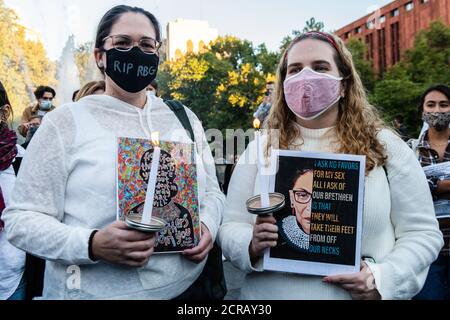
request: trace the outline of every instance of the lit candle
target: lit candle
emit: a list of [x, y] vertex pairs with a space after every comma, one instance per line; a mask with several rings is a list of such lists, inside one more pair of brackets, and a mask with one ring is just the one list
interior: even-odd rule
[[152, 215], [156, 186], [159, 169], [160, 166], [161, 150], [159, 146], [159, 132], [154, 132], [156, 133], [152, 133], [152, 141], [154, 148], [152, 163], [148, 184], [145, 203], [144, 208], [142, 219], [142, 224], [150, 225], [152, 220]]
[[260, 192], [261, 198], [261, 204], [263, 208], [268, 208], [270, 205], [269, 195], [264, 183], [265, 181], [264, 177], [262, 173], [263, 169], [264, 157], [262, 150], [261, 141], [261, 134], [259, 130], [261, 124], [259, 119], [255, 119], [254, 124], [254, 128], [256, 129], [255, 134], [255, 138], [257, 149], [257, 157], [256, 155], [258, 169], [259, 185]]

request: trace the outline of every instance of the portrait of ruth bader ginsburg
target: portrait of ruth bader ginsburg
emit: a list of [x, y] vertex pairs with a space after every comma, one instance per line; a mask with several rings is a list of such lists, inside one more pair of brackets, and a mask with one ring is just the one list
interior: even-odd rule
[[[179, 188], [176, 182], [176, 164], [172, 156], [167, 152], [161, 149], [161, 157], [156, 186], [153, 213], [167, 222], [166, 230], [160, 236], [159, 242], [165, 252], [181, 248], [193, 247], [196, 245], [195, 240], [192, 217], [188, 209], [175, 201], [179, 192]], [[153, 160], [154, 150], [152, 149], [145, 152], [141, 160], [140, 169], [140, 176], [148, 185], [151, 165]], [[138, 214], [142, 215], [145, 203], [141, 203], [133, 209], [127, 214]]]
[[298, 252], [306, 253], [309, 249], [311, 228], [311, 218], [312, 198], [314, 171], [311, 169], [304, 169], [296, 172], [289, 193], [290, 205], [292, 210], [292, 214], [283, 219], [279, 223], [281, 240], [291, 248]]

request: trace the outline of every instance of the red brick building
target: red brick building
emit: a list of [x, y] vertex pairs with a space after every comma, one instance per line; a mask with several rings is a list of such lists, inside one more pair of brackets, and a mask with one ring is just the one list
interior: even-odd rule
[[400, 59], [405, 50], [412, 48], [414, 44], [415, 37], [419, 31], [428, 28], [432, 21], [439, 20], [450, 26], [450, 0], [396, 0], [380, 9], [376, 12], [368, 15], [334, 32], [345, 41], [353, 37], [361, 39], [366, 43], [368, 50], [368, 58], [373, 61], [375, 72], [382, 73], [388, 68], [396, 64]]

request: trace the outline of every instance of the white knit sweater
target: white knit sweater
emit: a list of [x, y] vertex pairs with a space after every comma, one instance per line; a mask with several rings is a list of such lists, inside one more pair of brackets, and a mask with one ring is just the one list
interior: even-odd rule
[[[143, 110], [108, 96], [90, 96], [76, 103], [63, 106], [47, 115], [28, 149], [9, 206], [3, 214], [8, 238], [15, 246], [47, 260], [44, 294], [44, 299], [171, 299], [181, 294], [196, 280], [203, 266], [189, 261], [180, 254], [152, 256], [147, 267], [139, 269], [99, 262], [94, 264], [88, 257], [88, 240], [93, 230], [103, 228], [116, 220], [116, 170], [117, 136], [150, 138], [150, 132], [159, 131], [161, 140], [169, 141], [192, 142], [172, 111], [158, 98], [150, 96]], [[195, 132], [197, 145], [197, 165], [199, 184], [200, 217], [215, 239], [222, 219], [224, 197], [218, 186], [214, 163], [201, 123], [193, 113], [187, 111]], [[76, 278], [79, 274], [81, 282], [78, 288]]]
[[[374, 257], [376, 264], [369, 263], [370, 268], [374, 274], [377, 287], [383, 299], [410, 299], [420, 291], [425, 281], [430, 264], [436, 259], [444, 243], [434, 212], [432, 200], [424, 173], [413, 153], [403, 141], [390, 131], [384, 130], [378, 135], [381, 142], [386, 145], [388, 156], [387, 168], [389, 177], [389, 183], [383, 168], [376, 168], [365, 179], [365, 203], [363, 217], [362, 246], [362, 256]], [[255, 217], [246, 212], [245, 201], [258, 192], [257, 169], [253, 164], [256, 152], [253, 142], [242, 157], [234, 172], [230, 186], [224, 214], [224, 222], [219, 233], [219, 239], [225, 256], [237, 267], [247, 273], [242, 292], [242, 299], [318, 300], [322, 299], [329, 300], [352, 299], [348, 292], [335, 285], [323, 283], [321, 277], [305, 276], [285, 273], [263, 272], [261, 260], [255, 267], [250, 264], [249, 249]], [[334, 129], [312, 130], [300, 127], [305, 144], [300, 149], [304, 151], [333, 152], [336, 145], [332, 140]], [[295, 145], [299, 145], [301, 141], [296, 141]]]

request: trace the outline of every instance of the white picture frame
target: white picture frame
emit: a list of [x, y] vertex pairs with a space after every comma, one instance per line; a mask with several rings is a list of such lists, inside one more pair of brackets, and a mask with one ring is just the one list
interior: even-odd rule
[[[361, 246], [362, 224], [364, 205], [364, 192], [365, 178], [366, 156], [360, 156], [297, 151], [275, 150], [272, 153], [271, 164], [272, 168], [276, 168], [276, 172], [272, 172], [269, 179], [270, 183], [269, 187], [271, 192], [275, 192], [277, 176], [279, 172], [279, 159], [282, 157], [289, 159], [290, 158], [317, 160], [337, 161], [338, 163], [351, 162], [359, 164], [358, 181], [359, 182], [357, 190], [358, 198], [356, 206], [357, 210], [356, 230], [355, 253], [352, 265], [333, 263], [326, 263], [314, 261], [298, 260], [278, 258], [271, 256], [272, 250], [266, 250], [264, 258], [264, 270], [308, 275], [325, 276], [359, 273], [361, 265]], [[286, 206], [290, 206], [290, 200], [286, 198]], [[333, 169], [328, 170], [333, 171]]]

